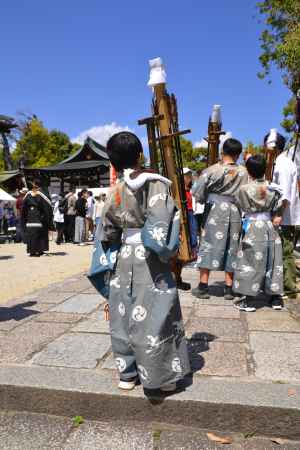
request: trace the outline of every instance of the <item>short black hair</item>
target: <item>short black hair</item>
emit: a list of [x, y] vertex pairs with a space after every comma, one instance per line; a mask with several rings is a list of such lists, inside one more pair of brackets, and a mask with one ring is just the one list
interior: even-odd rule
[[111, 163], [117, 171], [121, 171], [125, 169], [134, 167], [137, 163], [141, 154], [143, 153], [142, 145], [139, 139], [136, 135], [132, 133], [127, 131], [123, 131], [115, 134], [111, 137], [107, 143], [107, 153]]
[[81, 194], [84, 194], [88, 192], [89, 191], [85, 188], [81, 190]]
[[248, 158], [246, 162], [246, 167], [249, 174], [252, 178], [257, 179], [262, 178], [265, 174], [267, 165], [266, 160], [264, 156], [260, 154], [256, 154]]
[[35, 186], [36, 188], [40, 188], [41, 186], [41, 180], [37, 178], [35, 178], [34, 180], [33, 178], [32, 184], [33, 188]]
[[238, 158], [242, 151], [242, 146], [241, 142], [235, 139], [231, 138], [230, 138], [226, 140], [225, 141], [223, 145], [223, 154], [226, 155], [236, 158]]
[[[276, 137], [275, 148], [281, 151], [283, 151], [285, 147], [286, 141], [285, 137], [278, 133], [276, 133]], [[265, 147], [267, 145], [267, 141], [269, 137], [270, 133], [268, 133], [264, 138], [264, 143]]]

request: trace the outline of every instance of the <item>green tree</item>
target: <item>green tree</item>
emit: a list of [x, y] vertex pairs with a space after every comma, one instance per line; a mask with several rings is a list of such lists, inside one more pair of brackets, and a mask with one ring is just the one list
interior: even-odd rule
[[281, 125], [285, 130], [288, 134], [290, 134], [294, 132], [295, 128], [295, 113], [296, 101], [295, 97], [292, 97], [288, 102], [286, 106], [283, 109], [283, 115], [284, 117], [281, 123]]
[[184, 167], [188, 167], [193, 170], [196, 170], [204, 168], [206, 164], [205, 163], [204, 158], [206, 158], [207, 150], [205, 149], [197, 148], [193, 147], [193, 146], [192, 142], [184, 138], [180, 138], [182, 154], [183, 165]]
[[245, 146], [245, 148], [244, 152], [253, 154], [264, 153], [265, 151], [263, 147], [264, 146], [256, 145], [251, 141], [248, 141]]
[[282, 72], [284, 81], [291, 90], [295, 93], [298, 87], [300, 68], [300, 4], [299, 0], [265, 0], [257, 3], [258, 10], [263, 17], [266, 28], [262, 32], [260, 38], [262, 52], [260, 56], [260, 60], [262, 67], [262, 71], [259, 75], [262, 79], [270, 75], [271, 66], [274, 65]]
[[[300, 0], [265, 0], [257, 3], [258, 10], [264, 18], [265, 29], [262, 32], [260, 38], [262, 52], [259, 59], [262, 66], [262, 71], [257, 75], [261, 78], [269, 77], [272, 65], [276, 67], [282, 72], [283, 81], [294, 94], [300, 86]], [[281, 124], [287, 133], [291, 134], [295, 129], [295, 118], [294, 113], [295, 99], [291, 98], [283, 110], [283, 114], [284, 118]]]
[[79, 145], [71, 143], [69, 137], [64, 133], [58, 130], [53, 130], [49, 131], [37, 117], [33, 117], [23, 126], [20, 138], [17, 142], [16, 147], [12, 154], [12, 156], [16, 166], [17, 166], [21, 158], [25, 158], [26, 166], [31, 167], [40, 167], [55, 164], [65, 159], [72, 153], [78, 149]]

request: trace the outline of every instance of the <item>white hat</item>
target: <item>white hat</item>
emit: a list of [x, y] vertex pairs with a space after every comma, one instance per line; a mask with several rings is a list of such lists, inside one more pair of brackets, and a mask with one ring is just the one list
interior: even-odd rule
[[186, 167], [184, 168], [183, 169], [183, 174], [185, 175], [189, 173], [193, 174], [192, 173], [192, 170], [187, 167]]

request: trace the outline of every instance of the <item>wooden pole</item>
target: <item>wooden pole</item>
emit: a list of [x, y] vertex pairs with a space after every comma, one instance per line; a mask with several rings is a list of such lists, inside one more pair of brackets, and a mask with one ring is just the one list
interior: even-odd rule
[[[182, 204], [183, 199], [180, 191], [180, 187], [174, 154], [175, 151], [173, 137], [167, 137], [173, 133], [172, 126], [172, 119], [170, 113], [168, 101], [168, 96], [165, 83], [154, 85], [154, 96], [158, 114], [162, 116], [162, 118], [159, 122], [159, 126], [161, 138], [163, 145], [164, 159], [166, 170], [166, 176], [172, 181], [171, 190], [175, 201], [178, 207], [181, 211], [181, 223], [182, 227], [181, 238], [181, 242], [178, 259], [183, 262], [187, 262], [191, 260], [191, 251], [189, 239], [188, 219], [186, 209]], [[185, 200], [185, 191], [184, 194], [184, 202]]]

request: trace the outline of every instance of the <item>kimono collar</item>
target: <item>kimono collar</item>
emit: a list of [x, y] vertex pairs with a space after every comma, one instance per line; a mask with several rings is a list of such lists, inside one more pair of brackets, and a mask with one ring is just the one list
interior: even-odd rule
[[124, 180], [127, 185], [131, 190], [135, 191], [142, 187], [147, 181], [160, 181], [164, 183], [169, 187], [172, 183], [170, 180], [158, 174], [157, 173], [144, 171], [137, 174], [137, 176], [133, 177], [135, 175], [133, 170], [131, 169], [126, 169], [124, 172]]

